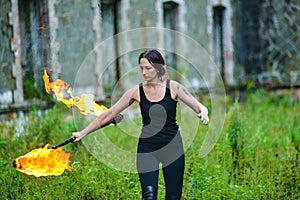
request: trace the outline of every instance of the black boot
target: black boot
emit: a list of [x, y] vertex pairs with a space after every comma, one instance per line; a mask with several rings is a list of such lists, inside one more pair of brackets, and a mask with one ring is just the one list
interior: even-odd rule
[[143, 188], [142, 189], [142, 200], [156, 200], [157, 198], [157, 189], [155, 187], [151, 186], [147, 186]]

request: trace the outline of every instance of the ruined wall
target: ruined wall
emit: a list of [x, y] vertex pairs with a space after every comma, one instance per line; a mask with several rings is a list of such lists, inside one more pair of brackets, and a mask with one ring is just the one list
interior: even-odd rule
[[10, 1], [12, 2], [1, 1], [1, 35], [3, 48], [1, 48], [1, 59], [0, 64], [1, 70], [5, 76], [1, 81], [0, 85], [2, 85], [0, 88], [0, 102], [3, 106], [1, 108], [9, 104], [13, 103], [18, 104], [22, 103], [24, 99], [23, 90], [22, 74], [21, 65], [20, 31], [19, 27], [18, 8], [18, 2], [15, 0]]
[[[85, 60], [92, 49], [102, 41], [111, 37], [117, 32], [122, 32], [144, 27], [153, 27], [164, 28], [168, 27], [164, 24], [164, 9], [163, 4], [170, 2], [163, 0], [147, 0], [95, 1], [91, 0], [89, 1], [57, 1], [52, 5], [56, 12], [54, 13], [57, 23], [55, 26], [55, 38], [51, 38], [56, 41], [58, 47], [55, 51], [56, 55], [56, 62], [60, 65], [52, 66], [54, 71], [58, 71], [58, 77], [73, 85], [74, 80], [83, 61], [90, 66], [86, 70], [87, 78], [80, 80], [81, 85], [96, 85], [99, 77], [95, 72], [95, 68], [102, 72], [105, 70], [104, 80], [107, 85], [113, 85], [116, 80], [117, 75], [115, 70], [118, 63], [120, 72], [120, 77], [138, 65], [137, 58], [141, 50], [138, 50], [127, 55], [120, 55], [121, 57], [108, 66], [105, 65], [105, 59], [112, 56], [106, 53], [115, 54], [115, 42], [104, 49], [100, 49], [101, 57], [98, 66], [96, 60], [99, 56], [91, 56]], [[206, 9], [207, 4], [207, 0], [194, 0], [190, 1], [176, 0], [173, 3], [178, 4], [178, 11], [175, 17], [176, 24], [176, 30], [185, 34], [200, 44], [203, 48], [208, 48], [209, 40], [207, 29]], [[160, 46], [164, 45], [165, 41], [157, 35], [146, 35], [131, 41], [124, 38], [118, 42], [118, 50], [131, 49], [134, 43], [138, 43], [142, 46], [152, 43], [156, 43]], [[180, 72], [188, 76], [194, 76], [195, 74], [199, 77], [192, 66], [181, 58], [177, 63]], [[100, 27], [100, 33], [94, 32], [95, 24]], [[113, 12], [103, 9], [117, 9], [115, 15]], [[99, 14], [98, 19], [95, 20], [95, 13]], [[117, 8], [111, 7], [117, 3]], [[98, 2], [99, 6], [92, 4]], [[117, 16], [117, 20], [113, 19]], [[176, 43], [181, 41], [173, 41]], [[204, 62], [203, 66], [207, 66]], [[100, 41], [96, 39], [99, 37]], [[110, 16], [104, 16], [106, 14]]]
[[127, 19], [131, 21], [129, 22], [130, 26], [122, 26], [122, 27], [121, 31], [128, 30], [136, 28], [145, 27], [154, 27], [156, 24], [157, 18], [157, 14], [155, 8], [155, 1], [151, 0], [131, 0], [129, 1], [130, 5], [127, 11]]
[[0, 28], [1, 26], [0, 33], [0, 100], [1, 104], [11, 103], [13, 100], [12, 92], [16, 87], [15, 78], [13, 77], [12, 70], [12, 66], [14, 59], [13, 53], [11, 50], [10, 42], [12, 38], [13, 32], [12, 27], [9, 23], [9, 12], [11, 9], [11, 5], [10, 1], [4, 0], [0, 0], [0, 6], [1, 4], [0, 13]]
[[[59, 77], [72, 85], [77, 72], [81, 64], [89, 53], [94, 48], [95, 38], [93, 26], [93, 17], [94, 15], [92, 6], [91, 1], [59, 1], [54, 5], [55, 13], [58, 23], [56, 31], [56, 42], [60, 45], [57, 54], [57, 61], [61, 66], [61, 70], [59, 73]], [[86, 73], [95, 73], [93, 71]], [[89, 81], [92, 77], [89, 77]]]
[[185, 33], [196, 41], [199, 42], [201, 46], [208, 48], [209, 38], [207, 31], [208, 21], [206, 8], [207, 10], [207, 5], [206, 1], [200, 0], [202, 1], [196, 0], [190, 0], [185, 2], [186, 4], [186, 12], [185, 17], [186, 29]]
[[263, 60], [263, 73], [258, 74], [258, 81], [263, 84], [265, 83], [279, 85], [300, 85], [300, 10], [300, 1], [296, 0], [273, 2], [269, 0], [265, 0], [261, 5], [260, 26], [259, 33], [262, 42]]
[[[208, 20], [207, 11], [207, 5], [208, 7], [207, 1], [203, 0], [199, 1], [200, 0], [192, 0], [190, 1], [185, 1], [184, 8], [184, 27], [181, 31], [193, 40], [199, 44], [202, 48], [206, 49], [206, 50], [209, 55], [209, 44], [210, 36], [207, 28], [209, 24]], [[187, 63], [181, 63], [185, 65], [185, 70], [184, 77], [189, 80], [195, 90], [198, 87], [203, 87], [205, 88], [208, 83], [203, 80], [205, 79], [209, 81], [210, 77], [209, 63], [205, 63], [205, 60], [202, 60], [202, 67], [207, 69], [207, 74], [199, 74], [195, 67]], [[187, 54], [193, 55], [193, 52]], [[188, 50], [193, 51], [193, 48]]]
[[247, 80], [251, 80], [261, 84], [269, 84], [279, 86], [299, 85], [300, 79], [300, 33], [300, 14], [300, 0], [280, 1], [275, 1], [267, 0], [261, 1], [257, 0], [249, 1], [243, 1], [233, 0], [234, 12], [234, 16], [233, 20], [234, 26], [234, 45], [235, 53], [236, 77], [241, 84]]
[[240, 1], [237, 0], [233, 1], [234, 13], [233, 17], [234, 37], [234, 48], [235, 64], [237, 67], [235, 76], [239, 81], [244, 80], [246, 76], [254, 75], [262, 71], [262, 56], [261, 39], [258, 34], [259, 24], [260, 0], [246, 1]]
[[[299, 67], [300, 61], [300, 27], [300, 0], [278, 1], [265, 0], [261, 1], [257, 0], [248, 1], [230, 0], [175, 0], [171, 1], [165, 0], [82, 0], [62, 1], [58, 0], [48, 1], [44, 0], [42, 5], [49, 18], [49, 24], [39, 24], [46, 26], [32, 27], [49, 31], [49, 46], [47, 45], [47, 66], [54, 79], [59, 78], [64, 80], [72, 85], [80, 67], [90, 53], [93, 54], [85, 64], [90, 67], [80, 74], [89, 76], [80, 80], [82, 85], [96, 85], [100, 75], [106, 66], [101, 62], [113, 54], [118, 54], [117, 50], [131, 49], [137, 43], [145, 46], [151, 42], [156, 43], [161, 47], [166, 44], [166, 38], [159, 35], [144, 35], [131, 40], [124, 38], [117, 43], [117, 49], [114, 42], [109, 46], [92, 53], [92, 51], [98, 44], [117, 33], [144, 27], [172, 28], [172, 24], [165, 24], [174, 20], [176, 30], [184, 34], [194, 40], [207, 50], [210, 55], [214, 55], [216, 47], [213, 40], [217, 28], [214, 24], [214, 7], [223, 6], [225, 11], [224, 20], [224, 52], [225, 68], [224, 77], [228, 76], [227, 83], [233, 83], [236, 79], [238, 84], [242, 84], [247, 80], [253, 80], [263, 84], [272, 82], [281, 85], [299, 85], [300, 71]], [[17, 50], [18, 44], [14, 34], [18, 34], [18, 26], [22, 26], [22, 22], [18, 23], [18, 7], [19, 1], [15, 0], [6, 1], [0, 0], [1, 5], [0, 20], [1, 26], [0, 59], [0, 102], [4, 102], [3, 95], [6, 102], [12, 103], [14, 98], [22, 101], [22, 93], [20, 88], [22, 79], [22, 69], [17, 69], [21, 53]], [[120, 59], [111, 65], [110, 71], [105, 77], [106, 85], [114, 85], [115, 77], [124, 75], [134, 67], [137, 67], [137, 57], [141, 50], [125, 55], [121, 55]], [[186, 61], [176, 63], [177, 69], [190, 79], [196, 74]], [[166, 18], [164, 4], [179, 7]], [[12, 95], [16, 87], [19, 91], [16, 98]], [[38, 3], [34, 10], [40, 10]], [[174, 41], [180, 45], [182, 41]], [[15, 76], [15, 72], [19, 72], [19, 76]], [[193, 49], [186, 48], [192, 53]], [[9, 13], [14, 9], [15, 13]], [[33, 57], [41, 55], [29, 55]], [[120, 66], [117, 74], [117, 66]], [[114, 8], [110, 6], [117, 4]], [[208, 66], [203, 62], [203, 66]]]
[[[209, 39], [207, 31], [207, 25], [206, 12], [207, 0], [193, 0], [189, 1], [177, 0], [172, 1], [160, 0], [125, 0], [120, 2], [119, 19], [119, 30], [120, 32], [146, 27], [152, 27], [172, 29], [183, 33], [188, 37], [200, 44], [203, 48], [208, 48]], [[156, 35], [149, 35], [145, 32], [144, 37], [136, 38], [132, 43], [138, 43], [142, 46], [147, 46], [147, 44], [157, 44], [157, 47], [165, 47], [167, 41], [165, 40], [172, 38], [172, 36]], [[174, 58], [168, 59], [170, 55], [166, 55], [166, 61], [168, 66], [177, 68], [178, 72], [183, 73], [187, 76], [194, 76], [195, 74], [199, 77], [191, 65], [181, 58], [177, 58], [176, 66], [172, 62]], [[124, 74], [134, 66], [137, 66], [137, 56], [141, 51], [133, 53], [132, 54], [120, 59], [121, 73]], [[164, 4], [169, 4], [167, 3], [178, 5], [174, 15], [170, 16], [169, 20], [175, 22], [174, 27], [170, 24], [166, 24], [165, 19], [165, 15]], [[184, 47], [184, 41], [176, 40], [172, 40], [168, 41], [174, 46], [174, 52], [176, 52], [176, 45], [182, 48], [186, 48], [187, 51], [192, 51], [188, 47]], [[126, 48], [130, 49], [133, 45], [128, 41], [120, 41], [120, 48]]]

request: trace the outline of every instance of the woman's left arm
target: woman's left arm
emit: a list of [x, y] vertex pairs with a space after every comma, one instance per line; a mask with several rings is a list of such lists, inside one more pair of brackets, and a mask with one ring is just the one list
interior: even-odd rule
[[190, 93], [186, 88], [179, 83], [175, 81], [171, 81], [171, 91], [175, 92], [174, 93], [175, 98], [177, 98], [179, 99], [188, 106], [196, 112], [199, 118], [200, 118], [204, 125], [208, 125], [209, 121], [208, 113], [208, 109], [201, 103], [192, 95]]

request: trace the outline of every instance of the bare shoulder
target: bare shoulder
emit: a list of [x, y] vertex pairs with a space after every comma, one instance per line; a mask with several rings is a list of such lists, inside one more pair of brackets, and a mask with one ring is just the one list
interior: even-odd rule
[[170, 80], [170, 87], [172, 91], [176, 92], [182, 87], [183, 87], [180, 83], [174, 80]]
[[125, 95], [126, 93], [131, 99], [135, 101], [139, 101], [140, 97], [139, 96], [139, 85], [135, 85], [135, 86], [126, 91]]
[[115, 112], [113, 113], [119, 113], [121, 112], [129, 106], [136, 101], [139, 101], [139, 96], [136, 95], [139, 95], [138, 88], [138, 86], [135, 86], [131, 88], [127, 90], [126, 90], [119, 100], [109, 109], [111, 109]]
[[182, 97], [184, 95], [192, 96], [191, 95], [190, 93], [183, 85], [176, 81], [171, 81], [170, 83], [171, 91], [172, 89], [175, 94], [176, 92], [176, 97]]
[[136, 85], [132, 87], [127, 91], [137, 91], [139, 89], [139, 85]]
[[171, 95], [174, 100], [177, 100], [178, 95], [178, 91], [181, 86], [178, 82], [174, 80], [170, 80], [170, 85]]

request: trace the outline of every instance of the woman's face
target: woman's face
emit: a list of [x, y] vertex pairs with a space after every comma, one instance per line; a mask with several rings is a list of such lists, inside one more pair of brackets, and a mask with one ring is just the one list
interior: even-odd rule
[[158, 78], [158, 74], [157, 71], [146, 58], [141, 58], [140, 63], [140, 67], [141, 73], [144, 79], [144, 80], [148, 81], [155, 80], [153, 79]]

